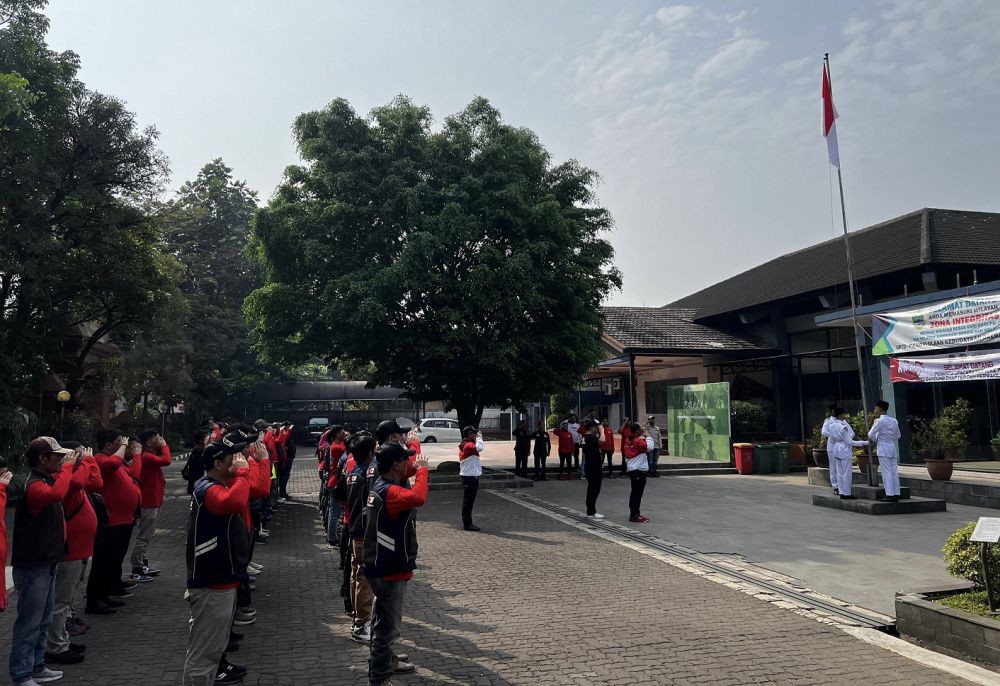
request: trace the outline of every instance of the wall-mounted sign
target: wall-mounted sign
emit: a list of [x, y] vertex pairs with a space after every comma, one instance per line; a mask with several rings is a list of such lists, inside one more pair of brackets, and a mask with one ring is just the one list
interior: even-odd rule
[[915, 351], [949, 348], [1000, 342], [1000, 295], [965, 297], [937, 303], [916, 309], [873, 315], [873, 355], [898, 354]]
[[890, 378], [893, 383], [916, 383], [962, 381], [1000, 378], [1000, 350], [987, 350], [968, 353], [958, 353], [947, 355], [919, 357], [894, 357], [889, 360]]

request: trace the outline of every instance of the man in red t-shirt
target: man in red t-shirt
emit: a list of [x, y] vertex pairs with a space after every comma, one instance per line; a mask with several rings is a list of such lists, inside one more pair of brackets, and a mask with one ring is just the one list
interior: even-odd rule
[[149, 544], [154, 534], [159, 510], [163, 503], [165, 488], [165, 479], [163, 475], [163, 468], [170, 465], [172, 460], [170, 448], [156, 430], [148, 430], [139, 435], [142, 444], [141, 461], [141, 472], [139, 482], [141, 494], [141, 507], [136, 529], [136, 537], [131, 558], [133, 578], [138, 579], [144, 576], [152, 578], [160, 573], [159, 569], [150, 565], [146, 555]]
[[138, 441], [130, 442], [118, 429], [104, 429], [97, 432], [96, 439], [99, 450], [95, 457], [103, 482], [102, 498], [108, 514], [108, 523], [98, 527], [91, 570], [87, 588], [87, 612], [94, 614], [96, 600], [113, 607], [120, 607], [124, 605], [123, 599], [132, 595], [129, 591], [132, 586], [122, 581], [122, 565], [127, 554], [135, 519], [141, 503], [141, 492], [138, 484], [141, 472], [141, 448]]

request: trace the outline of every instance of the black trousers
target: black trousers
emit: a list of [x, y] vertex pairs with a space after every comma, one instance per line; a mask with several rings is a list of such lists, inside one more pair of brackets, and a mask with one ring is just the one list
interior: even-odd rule
[[613, 471], [614, 465], [613, 451], [603, 451], [603, 457], [607, 460], [608, 468], [608, 473], [610, 477]]
[[630, 519], [640, 516], [640, 511], [641, 501], [647, 478], [647, 471], [634, 470], [627, 473], [631, 482], [631, 489], [629, 501]]
[[528, 453], [520, 454], [515, 453], [515, 474], [519, 476], [528, 477]]
[[293, 462], [294, 458], [288, 458], [284, 464], [278, 470], [279, 492], [279, 497], [288, 497], [287, 486], [291, 475]]
[[564, 466], [568, 473], [572, 473], [572, 467], [571, 463], [572, 457], [572, 453], [567, 453], [559, 452], [559, 475], [562, 476], [564, 472]]
[[580, 465], [580, 461], [581, 445], [575, 445], [573, 453], [573, 468], [575, 471], [579, 471]]
[[534, 474], [536, 479], [546, 479], [546, 463], [547, 455], [540, 455], [536, 454], [534, 457]]
[[107, 599], [109, 594], [123, 590], [122, 573], [122, 565], [127, 554], [133, 528], [133, 524], [99, 527], [95, 540], [94, 554], [87, 586], [87, 602], [92, 603]]
[[603, 477], [602, 472], [603, 461], [591, 466], [588, 461], [586, 469], [587, 486], [586, 499], [586, 507], [588, 516], [596, 513], [596, 503], [601, 490]]
[[472, 524], [472, 512], [478, 491], [479, 483], [479, 476], [461, 476], [463, 487], [462, 516], [463, 524], [467, 526]]

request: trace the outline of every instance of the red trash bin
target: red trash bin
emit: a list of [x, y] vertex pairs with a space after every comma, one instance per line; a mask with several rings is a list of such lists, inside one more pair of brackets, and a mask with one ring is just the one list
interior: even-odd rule
[[753, 473], [753, 445], [748, 443], [738, 443], [734, 445], [735, 465], [740, 475], [748, 475]]

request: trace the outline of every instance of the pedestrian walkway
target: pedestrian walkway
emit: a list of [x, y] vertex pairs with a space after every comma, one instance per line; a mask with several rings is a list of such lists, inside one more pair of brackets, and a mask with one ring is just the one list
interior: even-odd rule
[[[408, 589], [401, 645], [419, 669], [395, 680], [399, 684], [625, 685], [782, 683], [837, 684], [874, 680], [881, 684], [958, 684], [967, 682], [853, 638], [834, 627], [805, 618], [588, 533], [491, 494], [482, 494], [475, 510], [482, 533], [463, 532], [459, 518], [460, 492], [436, 491], [419, 515], [420, 566]], [[256, 558], [266, 566], [254, 598], [259, 618], [230, 660], [251, 668], [248, 685], [365, 684], [366, 648], [348, 640], [350, 623], [342, 610], [336, 552], [325, 546], [313, 503], [293, 500], [273, 520], [271, 543], [259, 550]], [[166, 686], [179, 683], [185, 647], [188, 612], [182, 598], [184, 582], [183, 544], [188, 504], [171, 467], [169, 490], [149, 556], [165, 570], [156, 582], [139, 587], [126, 608], [114, 617], [91, 617], [86, 663], [68, 668], [61, 684]], [[316, 489], [311, 460], [300, 460], [290, 491]], [[0, 636], [8, 640], [14, 613], [0, 614]]]

